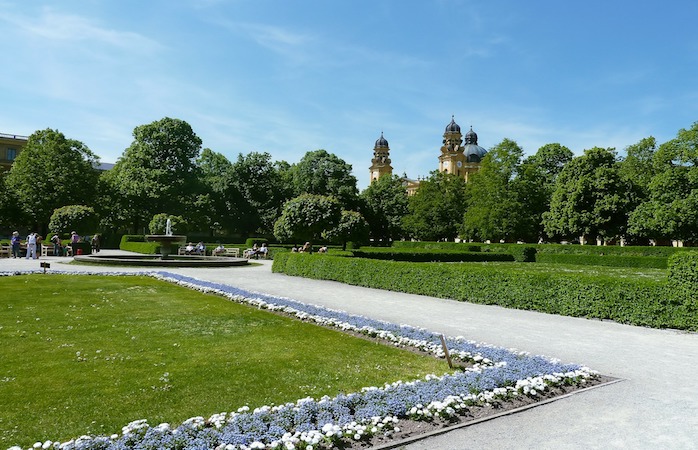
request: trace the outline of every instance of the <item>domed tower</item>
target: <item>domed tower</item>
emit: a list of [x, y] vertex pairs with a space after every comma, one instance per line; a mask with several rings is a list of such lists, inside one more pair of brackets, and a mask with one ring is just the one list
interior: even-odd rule
[[439, 171], [442, 172], [455, 174], [459, 175], [460, 170], [465, 162], [465, 158], [463, 154], [461, 127], [455, 121], [452, 115], [452, 120], [446, 127], [443, 137], [441, 152], [439, 159]]
[[375, 181], [382, 176], [388, 174], [392, 174], [393, 167], [390, 165], [391, 161], [389, 155], [389, 151], [390, 151], [388, 142], [384, 137], [382, 131], [380, 138], [375, 142], [374, 151], [374, 156], [372, 159], [372, 164], [370, 167], [370, 177], [371, 183]]
[[470, 174], [478, 171], [480, 167], [482, 159], [486, 155], [487, 151], [482, 147], [478, 145], [478, 136], [473, 130], [471, 125], [469, 132], [465, 136], [465, 140], [463, 148], [463, 153], [465, 157], [465, 161], [463, 165], [463, 173], [466, 183]]

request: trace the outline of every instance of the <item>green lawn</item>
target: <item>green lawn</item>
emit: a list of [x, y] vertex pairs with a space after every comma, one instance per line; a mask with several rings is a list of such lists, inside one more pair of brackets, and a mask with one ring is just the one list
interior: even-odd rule
[[308, 396], [334, 395], [397, 380], [415, 379], [429, 373], [447, 372], [445, 362], [390, 347], [231, 302], [220, 297], [200, 293], [146, 277], [120, 277], [61, 275], [27, 275], [1, 278], [0, 335], [0, 449], [15, 445], [27, 446], [47, 439], [64, 441], [82, 434], [118, 434], [122, 426], [133, 420], [146, 418], [152, 426], [161, 422], [178, 423], [190, 417], [234, 410], [243, 405], [255, 406], [292, 401]]

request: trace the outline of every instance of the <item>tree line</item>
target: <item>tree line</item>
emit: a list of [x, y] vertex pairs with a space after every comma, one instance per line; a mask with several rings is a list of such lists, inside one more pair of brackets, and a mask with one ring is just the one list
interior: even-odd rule
[[546, 144], [528, 158], [517, 143], [507, 138], [489, 150], [479, 171], [467, 182], [456, 176], [435, 171], [422, 181], [416, 194], [408, 198], [403, 179], [395, 175], [383, 176], [360, 193], [350, 164], [326, 150], [309, 151], [296, 163], [273, 161], [269, 152], [240, 153], [234, 161], [206, 147], [185, 120], [165, 118], [133, 129], [133, 140], [110, 171], [99, 171], [99, 157], [79, 141], [68, 138], [55, 129], [39, 130], [32, 134], [10, 170], [0, 176], [0, 228], [6, 232], [16, 228], [65, 233], [80, 225], [87, 232], [142, 234], [171, 217], [178, 231], [211, 236], [269, 236], [284, 242], [318, 240], [341, 243], [405, 239], [434, 240], [519, 240], [530, 242], [579, 238], [612, 240], [622, 238], [640, 243], [649, 239], [676, 239], [694, 242], [698, 237], [698, 122], [689, 129], [680, 129], [675, 139], [659, 145], [651, 136], [627, 147], [622, 157], [612, 148], [592, 147], [575, 158], [571, 150], [559, 144]]

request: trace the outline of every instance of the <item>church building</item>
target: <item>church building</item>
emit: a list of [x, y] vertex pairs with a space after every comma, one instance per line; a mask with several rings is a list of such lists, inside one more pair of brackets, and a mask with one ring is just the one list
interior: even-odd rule
[[[451, 122], [447, 125], [443, 136], [441, 152], [438, 158], [439, 162], [439, 172], [455, 174], [468, 182], [469, 175], [479, 170], [482, 159], [487, 152], [484, 148], [478, 145], [478, 137], [471, 127], [463, 139], [461, 129], [452, 116]], [[392, 169], [389, 153], [389, 145], [382, 132], [380, 138], [375, 142], [372, 164], [369, 169], [371, 182], [375, 181], [383, 175], [392, 174]], [[420, 180], [409, 179], [405, 173], [403, 180], [409, 195], [413, 195], [419, 187]]]

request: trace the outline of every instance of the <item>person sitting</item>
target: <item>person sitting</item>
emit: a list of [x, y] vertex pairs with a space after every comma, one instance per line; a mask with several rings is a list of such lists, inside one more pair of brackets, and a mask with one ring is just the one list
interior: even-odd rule
[[224, 246], [220, 243], [218, 243], [218, 246], [213, 250], [213, 254], [216, 255], [220, 255], [225, 253], [226, 251]]
[[299, 252], [304, 253], [312, 253], [312, 247], [310, 243], [311, 242], [306, 242], [303, 246], [299, 251]]
[[201, 240], [196, 246], [194, 252], [195, 254], [200, 255], [205, 255], [206, 253], [206, 248], [203, 242]]
[[268, 248], [266, 243], [262, 243], [262, 245], [257, 254], [263, 258], [266, 259], [268, 254]]
[[291, 250], [291, 252], [298, 252], [299, 250], [299, 248], [297, 244], [294, 244]]
[[193, 251], [194, 253], [195, 248], [192, 242], [189, 242], [185, 248], [185, 254], [187, 255], [191, 255]]
[[327, 253], [328, 248], [326, 247], [328, 246], [322, 246], [318, 251], [318, 253]]

